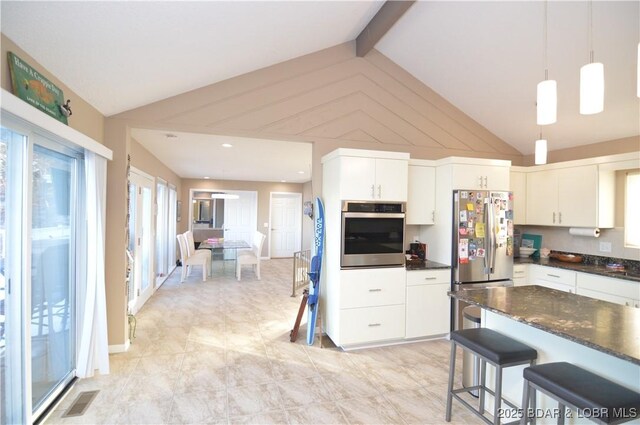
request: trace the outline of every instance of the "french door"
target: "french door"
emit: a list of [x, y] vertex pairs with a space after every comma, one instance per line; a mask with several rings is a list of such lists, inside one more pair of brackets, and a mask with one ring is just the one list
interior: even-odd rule
[[76, 253], [78, 236], [78, 219], [84, 212], [83, 202], [78, 199], [79, 186], [83, 183], [82, 155], [19, 122], [7, 121], [3, 115], [0, 142], [0, 423], [17, 423], [28, 422], [40, 415], [74, 377], [76, 364]]
[[128, 250], [132, 259], [132, 268], [129, 278], [128, 306], [131, 313], [135, 315], [152, 294], [154, 289], [153, 248], [154, 244], [153, 225], [153, 198], [154, 182], [153, 178], [138, 170], [132, 168], [129, 179], [129, 189], [130, 193], [129, 204], [129, 243]]

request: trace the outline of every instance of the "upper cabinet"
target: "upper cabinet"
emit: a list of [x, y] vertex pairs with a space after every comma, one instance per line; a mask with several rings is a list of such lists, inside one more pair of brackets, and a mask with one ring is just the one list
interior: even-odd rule
[[436, 161], [439, 175], [437, 185], [453, 190], [510, 190], [509, 184], [511, 161], [460, 157], [449, 157]]
[[614, 197], [615, 191], [614, 172], [599, 170], [598, 164], [529, 172], [526, 177], [526, 224], [568, 227], [596, 227], [609, 228], [614, 226]]
[[510, 174], [510, 189], [513, 194], [513, 214], [514, 224], [519, 225], [527, 224], [526, 213], [527, 185], [527, 175], [524, 171], [520, 171], [521, 167], [512, 167]]
[[435, 223], [435, 168], [432, 161], [416, 160], [409, 161], [408, 176], [408, 197], [406, 211], [406, 225], [422, 225]]
[[339, 194], [339, 199], [343, 200], [380, 201], [391, 201], [406, 202], [408, 194], [408, 166], [409, 154], [402, 153], [346, 149], [338, 149], [323, 157], [322, 161], [325, 166], [324, 170], [334, 173], [336, 188]]

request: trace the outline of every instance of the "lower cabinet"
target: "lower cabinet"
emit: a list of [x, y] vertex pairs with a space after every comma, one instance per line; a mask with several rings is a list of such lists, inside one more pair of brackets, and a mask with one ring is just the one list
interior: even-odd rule
[[406, 315], [406, 327], [405, 338], [416, 338], [446, 334], [450, 329], [450, 311], [451, 301], [447, 293], [450, 289], [450, 269], [438, 269], [436, 270], [412, 271], [407, 272]]
[[572, 293], [576, 293], [576, 272], [557, 268], [537, 265], [529, 265], [528, 278], [531, 284], [537, 285]]
[[610, 302], [631, 307], [640, 308], [640, 283], [622, 279], [611, 278], [585, 273], [577, 273], [577, 294]]
[[513, 269], [513, 280], [514, 286], [525, 286], [530, 284], [528, 277], [528, 264], [514, 264]]
[[403, 338], [405, 330], [405, 305], [400, 305], [347, 309], [341, 311], [341, 327], [340, 332], [342, 345], [350, 345], [370, 343]]

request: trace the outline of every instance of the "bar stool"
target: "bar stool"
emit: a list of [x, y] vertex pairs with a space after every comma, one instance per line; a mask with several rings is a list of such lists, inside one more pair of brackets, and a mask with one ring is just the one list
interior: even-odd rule
[[[487, 328], [474, 328], [455, 331], [451, 332], [451, 355], [445, 420], [450, 423], [451, 417], [452, 402], [453, 396], [472, 412], [487, 423], [500, 424], [499, 412], [502, 401], [502, 368], [525, 364], [533, 365], [537, 356], [536, 350], [520, 342]], [[479, 385], [464, 388], [454, 389], [453, 385], [455, 370], [456, 349], [458, 345], [464, 350], [471, 352], [481, 359], [480, 378]], [[495, 396], [494, 417], [493, 423], [484, 414], [484, 407], [485, 391]], [[487, 362], [496, 367], [495, 392], [488, 389], [485, 385]], [[468, 392], [479, 389], [479, 406], [477, 410], [457, 394], [461, 392]], [[515, 409], [519, 408], [505, 399], [504, 403]]]
[[640, 394], [567, 362], [556, 362], [532, 366], [524, 369], [523, 374], [524, 381], [523, 402], [523, 410], [524, 414], [521, 420], [521, 424], [525, 424], [529, 418], [528, 412], [535, 411], [535, 398], [532, 399], [532, 406], [529, 406], [529, 394], [538, 390], [558, 401], [558, 424], [564, 424], [565, 406], [578, 410], [581, 418], [587, 418], [594, 422], [604, 424], [615, 424], [630, 421], [640, 416]]

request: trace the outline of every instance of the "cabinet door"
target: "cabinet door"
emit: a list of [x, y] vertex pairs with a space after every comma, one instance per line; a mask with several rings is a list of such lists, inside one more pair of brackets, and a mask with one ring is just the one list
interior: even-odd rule
[[408, 195], [408, 161], [404, 160], [380, 159], [375, 159], [375, 198], [384, 201], [393, 201], [406, 202]]
[[594, 227], [598, 225], [597, 219], [598, 215], [597, 209], [598, 203], [598, 170], [596, 165], [591, 165], [557, 170], [558, 180], [558, 217], [557, 224], [563, 226]]
[[558, 225], [558, 182], [556, 170], [529, 172], [526, 179], [526, 217], [528, 225], [544, 225], [551, 226]]
[[466, 165], [455, 165], [453, 168], [453, 177], [452, 175], [453, 190], [458, 189], [462, 190], [467, 189], [485, 189], [485, 182], [487, 166], [471, 165], [464, 164]]
[[368, 200], [377, 199], [377, 189], [375, 185], [376, 165], [375, 159], [358, 157], [342, 157], [340, 160], [340, 198], [343, 200]]
[[597, 299], [610, 302], [621, 305], [625, 305], [630, 306], [632, 305], [630, 299], [607, 293], [595, 291], [588, 289], [578, 288], [576, 292], [579, 295]]
[[519, 225], [527, 224], [526, 215], [526, 180], [527, 174], [522, 172], [510, 172], [510, 189], [513, 194], [513, 210], [514, 224]]
[[435, 167], [413, 166], [408, 166], [408, 195], [406, 213], [406, 224], [411, 225], [434, 224], [435, 212]]
[[443, 334], [449, 332], [450, 328], [450, 299], [447, 295], [447, 291], [451, 288], [448, 283], [439, 284], [412, 286], [407, 287], [406, 324], [406, 338], [415, 338]]

